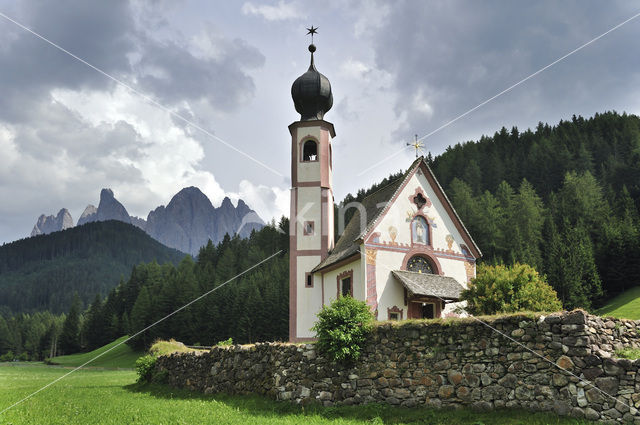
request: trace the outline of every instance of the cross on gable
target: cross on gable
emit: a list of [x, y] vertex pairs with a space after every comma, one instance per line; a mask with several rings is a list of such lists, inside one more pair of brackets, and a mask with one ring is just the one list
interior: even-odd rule
[[424, 145], [419, 139], [418, 141], [418, 137], [417, 133], [414, 137], [414, 141], [413, 143], [409, 143], [405, 144], [408, 146], [412, 146], [415, 150], [415, 154], [417, 159], [419, 156], [419, 151], [421, 151], [424, 146]]

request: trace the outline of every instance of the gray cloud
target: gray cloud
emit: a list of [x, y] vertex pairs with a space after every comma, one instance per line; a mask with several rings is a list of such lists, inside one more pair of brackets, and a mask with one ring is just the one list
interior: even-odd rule
[[[179, 131], [171, 131], [172, 117], [144, 107], [109, 79], [13, 24], [2, 19], [0, 23], [0, 147], [4, 152], [0, 161], [0, 199], [12, 201], [0, 203], [0, 214], [3, 218], [0, 228], [0, 240], [11, 240], [27, 234], [40, 213], [63, 207], [71, 209], [75, 219], [87, 203], [94, 201], [101, 187], [121, 188], [119, 197], [140, 210], [140, 203], [149, 204], [149, 208], [159, 204], [157, 189], [165, 180], [177, 184], [183, 180], [199, 182], [214, 192], [219, 189], [212, 175], [198, 168], [202, 149], [180, 122]], [[184, 38], [180, 33], [160, 33], [167, 23], [160, 15], [139, 19], [140, 5], [121, 0], [91, 2], [84, 0], [33, 0], [19, 3], [14, 18], [72, 53], [166, 105], [189, 115], [190, 103], [206, 104], [210, 110], [232, 111], [252, 98], [255, 86], [247, 71], [264, 65], [264, 58], [256, 49], [240, 39], [233, 39], [204, 27], [204, 35], [197, 40]], [[84, 102], [88, 102], [90, 110], [84, 110]], [[96, 105], [96, 96], [104, 103]], [[163, 135], [158, 128], [168, 129]], [[163, 182], [149, 182], [154, 178]]]
[[[501, 2], [488, 7], [485, 2], [431, 2], [427, 8], [422, 2], [405, 1], [395, 4], [375, 36], [376, 62], [379, 67], [394, 75], [394, 85], [398, 95], [396, 113], [407, 117], [399, 132], [428, 132], [480, 103], [634, 14], [631, 8], [620, 3], [582, 2]], [[533, 119], [557, 121], [568, 107], [577, 113], [590, 113], [603, 107], [603, 99], [628, 98], [630, 89], [637, 81], [638, 74], [629, 72], [640, 67], [640, 55], [614, 47], [622, 40], [627, 42], [639, 36], [638, 26], [619, 30], [541, 74], [474, 114], [485, 119], [503, 117], [505, 126]], [[455, 125], [461, 128], [472, 125], [477, 131], [479, 123], [470, 117]], [[628, 43], [631, 49], [637, 48], [637, 43]]]
[[138, 81], [144, 92], [154, 93], [164, 102], [173, 104], [183, 100], [196, 101], [206, 100], [219, 110], [226, 111], [235, 109], [251, 96], [255, 88], [252, 78], [244, 72], [244, 68], [255, 68], [264, 64], [264, 56], [256, 49], [239, 40], [227, 40], [205, 36], [211, 49], [216, 49], [215, 57], [197, 57], [189, 50], [189, 46], [173, 41], [157, 41], [147, 38], [142, 45], [142, 56], [136, 67], [139, 74]]

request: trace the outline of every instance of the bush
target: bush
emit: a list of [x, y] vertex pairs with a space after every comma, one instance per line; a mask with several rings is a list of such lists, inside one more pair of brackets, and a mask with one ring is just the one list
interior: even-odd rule
[[540, 276], [534, 268], [526, 264], [517, 263], [512, 266], [496, 265], [498, 266], [479, 265], [477, 277], [471, 281], [469, 288], [463, 291], [461, 297], [467, 304], [466, 311], [474, 315], [503, 313], [523, 311], [555, 311], [563, 309], [554, 289], [546, 281], [545, 276]]
[[233, 340], [231, 337], [226, 340], [219, 341], [216, 345], [219, 346], [229, 346], [233, 345]]
[[357, 360], [361, 354], [361, 350], [372, 327], [374, 318], [368, 306], [364, 302], [345, 296], [337, 299], [329, 307], [325, 306], [317, 315], [318, 319], [312, 330], [316, 331], [318, 340], [317, 345], [319, 351], [323, 352], [336, 361], [349, 362]]
[[165, 355], [169, 355], [173, 353], [179, 353], [195, 351], [195, 350], [188, 348], [184, 344], [173, 339], [167, 340], [163, 340], [157, 339], [149, 349], [149, 354], [157, 357]]
[[157, 357], [153, 355], [146, 355], [137, 359], [135, 364], [136, 370], [138, 377], [137, 381], [141, 383], [151, 382], [153, 378], [154, 371], [157, 359]]

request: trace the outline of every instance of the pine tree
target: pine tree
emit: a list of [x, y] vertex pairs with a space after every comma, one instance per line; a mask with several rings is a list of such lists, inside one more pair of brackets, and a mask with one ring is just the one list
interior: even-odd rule
[[67, 315], [62, 328], [59, 341], [60, 351], [65, 354], [71, 354], [80, 351], [81, 346], [80, 343], [80, 316], [81, 302], [79, 296], [75, 293], [71, 307]]

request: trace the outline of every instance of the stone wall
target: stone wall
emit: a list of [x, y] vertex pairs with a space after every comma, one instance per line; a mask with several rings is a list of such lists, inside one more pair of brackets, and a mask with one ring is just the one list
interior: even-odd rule
[[171, 385], [208, 393], [223, 392], [236, 394], [255, 393], [299, 403], [314, 401], [327, 405], [379, 402], [404, 406], [470, 406], [480, 409], [518, 407], [614, 423], [632, 423], [640, 425], [640, 360], [633, 361], [615, 358], [615, 349], [640, 347], [640, 321], [602, 319], [579, 311], [540, 317], [517, 315], [489, 319], [486, 325], [472, 318], [391, 323], [377, 325], [365, 348], [362, 358], [352, 367], [340, 366], [318, 354], [313, 344], [305, 345], [266, 343], [244, 346], [218, 347], [201, 354], [176, 354], [158, 359], [157, 370], [164, 371]]

